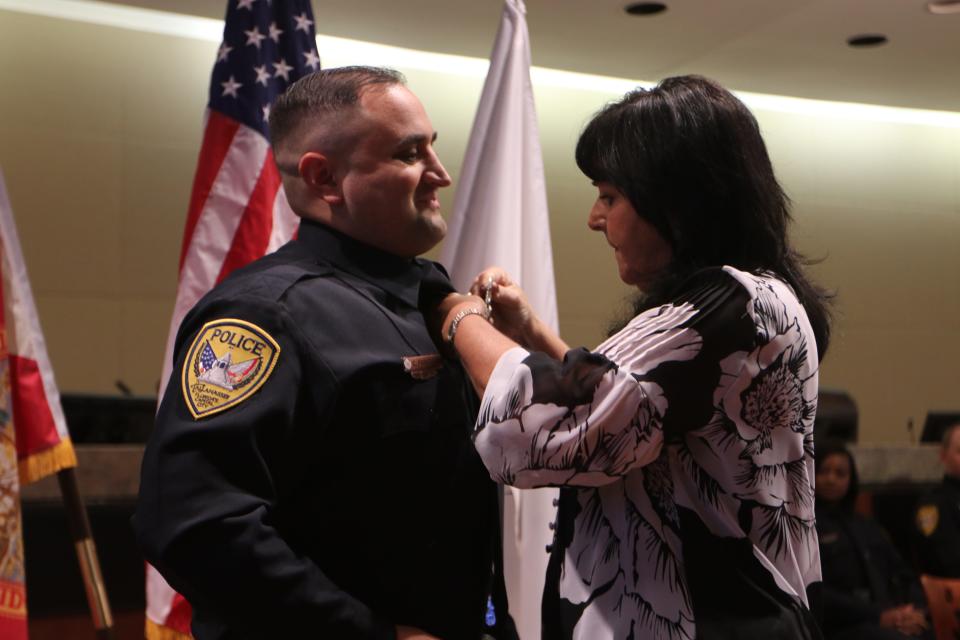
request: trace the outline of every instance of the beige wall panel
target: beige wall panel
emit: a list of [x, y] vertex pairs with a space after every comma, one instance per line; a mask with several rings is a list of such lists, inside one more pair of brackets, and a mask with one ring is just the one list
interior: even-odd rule
[[[786, 192], [793, 202], [804, 201], [817, 193], [817, 175], [819, 163], [823, 162], [827, 151], [816, 144], [815, 137], [819, 119], [811, 115], [787, 113], [765, 110], [754, 110], [756, 116], [778, 179]], [[795, 206], [793, 212], [795, 221], [799, 226], [804, 223], [806, 213]]]
[[957, 156], [960, 149], [960, 130], [910, 124], [861, 122], [844, 119], [834, 120], [823, 118], [816, 129], [813, 146], [823, 151], [823, 158], [814, 165], [816, 194], [811, 194], [817, 201], [888, 210], [901, 207], [941, 210], [946, 209], [957, 210]]
[[[124, 325], [123, 302], [113, 298], [89, 296], [51, 295], [37, 293], [36, 298], [37, 307], [58, 386], [62, 392], [87, 392], [101, 394], [119, 394], [115, 383], [121, 376], [121, 347], [125, 329]], [[154, 369], [157, 364], [149, 363]]]
[[120, 322], [120, 334], [114, 339], [118, 349], [118, 366], [116, 378], [123, 381], [136, 395], [153, 396], [157, 393], [166, 336], [170, 321], [171, 305], [171, 298], [125, 297], [119, 306]]
[[957, 338], [959, 327], [946, 331], [917, 333], [903, 330], [848, 330], [839, 336], [822, 369], [821, 383], [824, 387], [845, 389], [854, 397], [859, 409], [861, 442], [909, 442], [908, 421], [913, 420], [915, 435], [919, 437], [926, 411], [939, 409], [956, 411], [957, 377], [950, 371], [960, 359], [960, 347]]
[[116, 294], [120, 280], [120, 233], [121, 217], [119, 203], [122, 186], [122, 149], [117, 140], [66, 127], [15, 127], [8, 123], [0, 127], [0, 167], [4, 172], [33, 288], [36, 292], [78, 295], [112, 296]]
[[119, 263], [120, 267], [118, 294], [125, 296], [150, 296], [167, 301], [168, 308], [164, 313], [169, 321], [176, 288], [179, 255], [197, 155], [196, 140], [193, 145], [177, 147], [129, 143], [124, 145], [123, 177], [120, 201], [121, 221], [117, 229], [120, 239]]

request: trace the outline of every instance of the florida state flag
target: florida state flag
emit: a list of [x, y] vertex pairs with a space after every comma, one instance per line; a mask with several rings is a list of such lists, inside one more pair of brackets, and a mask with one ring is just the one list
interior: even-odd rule
[[2, 174], [0, 172], [0, 267], [2, 271], [2, 313], [0, 317], [0, 638], [7, 640], [25, 640], [27, 636], [27, 614], [19, 494], [19, 487], [65, 468], [76, 466], [76, 457], [68, 434], [59, 396], [46, 350]]

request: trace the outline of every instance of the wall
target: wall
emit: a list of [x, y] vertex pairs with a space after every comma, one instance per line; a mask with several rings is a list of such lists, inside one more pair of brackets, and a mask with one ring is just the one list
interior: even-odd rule
[[[199, 143], [208, 81], [216, 43], [0, 11], [0, 156], [57, 378], [62, 390], [111, 394], [120, 379], [138, 394], [154, 394], [175, 289], [180, 240]], [[861, 408], [861, 441], [906, 442], [905, 422], [912, 417], [920, 426], [927, 409], [960, 409], [960, 155], [960, 128], [884, 123], [756, 110], [781, 180], [795, 203], [795, 243], [807, 254], [824, 260], [812, 269], [819, 282], [837, 291], [835, 340], [822, 366], [822, 385], [849, 390]], [[536, 93], [547, 176], [562, 334], [573, 344], [596, 344], [629, 290], [618, 281], [610, 250], [601, 236], [587, 232], [585, 222], [594, 191], [572, 162], [578, 132], [592, 112], [615, 94], [538, 85]], [[438, 151], [456, 178], [483, 80], [401, 68], [426, 106], [439, 133]], [[345, 64], [334, 51], [321, 51], [326, 66]], [[453, 199], [452, 188], [441, 198], [448, 211]]]

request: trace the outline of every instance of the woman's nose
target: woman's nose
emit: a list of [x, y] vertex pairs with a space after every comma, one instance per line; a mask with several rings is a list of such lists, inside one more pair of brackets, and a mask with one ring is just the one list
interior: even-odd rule
[[603, 231], [605, 219], [600, 211], [598, 206], [594, 206], [591, 210], [588, 216], [587, 224], [590, 229], [594, 231]]

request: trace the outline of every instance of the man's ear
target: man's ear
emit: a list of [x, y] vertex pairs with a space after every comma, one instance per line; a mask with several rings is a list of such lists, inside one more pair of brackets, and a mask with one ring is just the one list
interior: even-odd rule
[[329, 205], [333, 206], [342, 203], [343, 197], [340, 187], [334, 176], [330, 160], [326, 155], [313, 151], [302, 154], [298, 164], [299, 174], [308, 187], [312, 191]]

